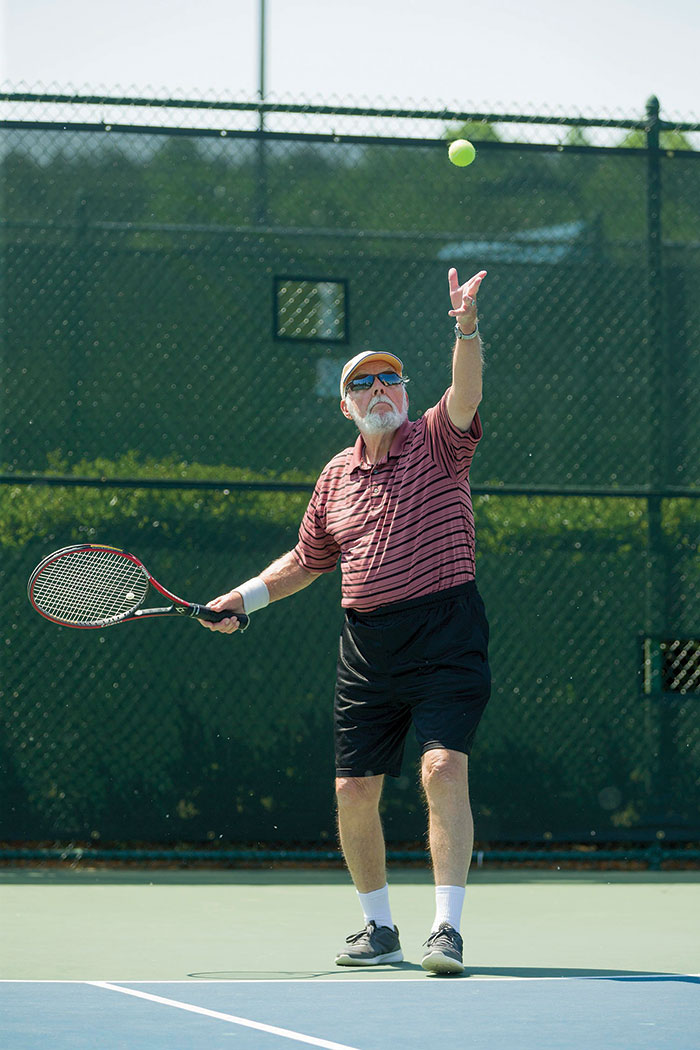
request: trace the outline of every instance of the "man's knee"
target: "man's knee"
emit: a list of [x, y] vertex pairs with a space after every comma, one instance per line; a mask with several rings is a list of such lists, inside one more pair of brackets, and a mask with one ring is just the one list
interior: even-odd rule
[[378, 805], [383, 781], [383, 776], [373, 776], [369, 777], [337, 777], [335, 783], [336, 798], [339, 809], [354, 808], [372, 808]]
[[432, 749], [423, 754], [421, 769], [422, 783], [428, 797], [436, 793], [450, 792], [467, 793], [467, 768], [468, 762], [466, 754], [448, 749]]

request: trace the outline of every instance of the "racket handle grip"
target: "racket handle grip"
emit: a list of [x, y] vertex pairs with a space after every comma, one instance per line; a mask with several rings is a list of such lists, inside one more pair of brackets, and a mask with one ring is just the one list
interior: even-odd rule
[[191, 614], [196, 618], [210, 622], [219, 622], [234, 615], [239, 622], [239, 630], [245, 630], [249, 624], [249, 618], [244, 612], [236, 612], [224, 610], [217, 611], [206, 606], [194, 606], [195, 611]]

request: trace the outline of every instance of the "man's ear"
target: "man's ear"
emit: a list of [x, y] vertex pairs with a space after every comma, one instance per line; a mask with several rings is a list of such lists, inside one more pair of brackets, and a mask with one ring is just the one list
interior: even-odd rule
[[346, 404], [346, 400], [344, 397], [340, 402], [340, 408], [343, 415], [348, 419], [352, 420], [352, 416], [349, 411]]

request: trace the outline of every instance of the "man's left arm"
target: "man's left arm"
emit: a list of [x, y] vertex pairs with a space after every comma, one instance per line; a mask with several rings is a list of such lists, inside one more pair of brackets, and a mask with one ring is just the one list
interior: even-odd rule
[[448, 275], [450, 298], [452, 306], [449, 315], [455, 318], [455, 322], [464, 339], [456, 335], [453, 356], [452, 384], [448, 393], [446, 405], [451, 422], [462, 431], [468, 431], [482, 397], [482, 345], [478, 330], [476, 298], [486, 271], [481, 271], [460, 286], [456, 268], [451, 268]]

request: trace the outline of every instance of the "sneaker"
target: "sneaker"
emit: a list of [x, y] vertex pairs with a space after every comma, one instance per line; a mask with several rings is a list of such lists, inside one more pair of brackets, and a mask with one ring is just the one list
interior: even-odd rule
[[350, 946], [345, 950], [340, 952], [336, 957], [335, 964], [343, 966], [364, 966], [403, 961], [403, 954], [400, 946], [398, 929], [385, 926], [378, 927], [374, 921], [369, 921], [364, 929], [346, 938], [346, 943]]
[[428, 949], [422, 960], [422, 968], [430, 972], [443, 974], [463, 972], [463, 940], [460, 934], [450, 924], [443, 922], [435, 932], [431, 934], [425, 944]]

